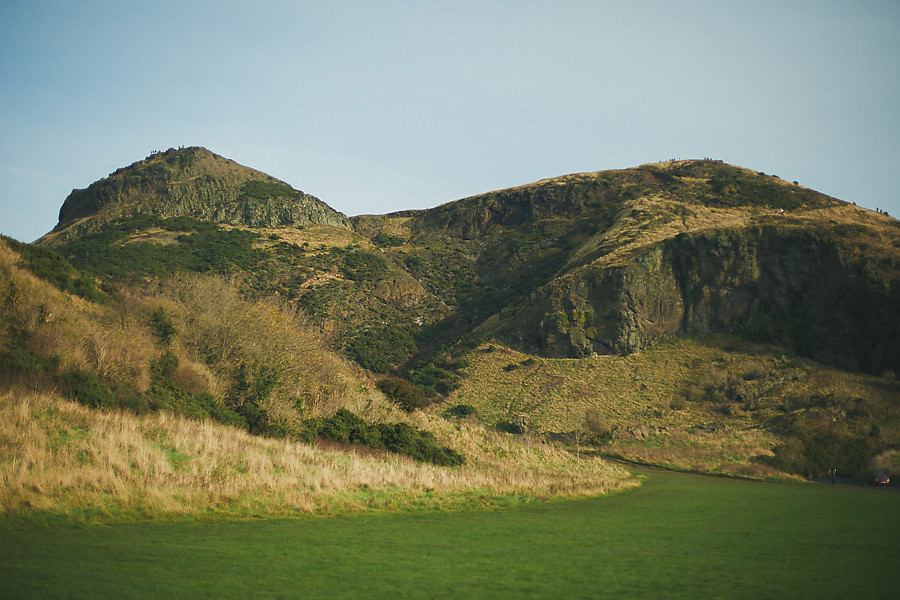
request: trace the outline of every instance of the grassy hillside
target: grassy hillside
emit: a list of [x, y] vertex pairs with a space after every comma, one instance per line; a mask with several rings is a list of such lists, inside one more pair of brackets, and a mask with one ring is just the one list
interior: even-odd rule
[[[544, 445], [530, 444], [468, 424], [456, 426], [439, 419], [416, 416], [410, 423], [433, 432], [440, 440], [474, 459], [462, 467], [439, 467], [396, 454], [324, 441], [313, 444], [251, 435], [239, 429], [204, 420], [190, 419], [165, 410], [142, 414], [94, 409], [48, 394], [13, 391], [0, 394], [0, 466], [4, 474], [0, 488], [0, 515], [23, 521], [103, 522], [152, 518], [233, 518], [340, 514], [367, 510], [452, 509], [515, 505], [543, 498], [600, 494], [637, 485], [637, 481], [620, 468], [598, 459], [579, 460], [563, 450]], [[349, 408], [364, 411], [367, 407], [351, 404]]]
[[[283, 304], [245, 300], [235, 284], [219, 277], [182, 275], [139, 288], [108, 287], [103, 296], [89, 300], [64, 291], [68, 280], [50, 281], [33, 273], [41, 270], [2, 242], [0, 254], [0, 461], [4, 475], [0, 489], [0, 513], [25, 518], [38, 513], [79, 521], [161, 516], [215, 516], [287, 515], [392, 508], [489, 505], [539, 497], [601, 493], [635, 483], [625, 471], [600, 460], [581, 461], [554, 447], [525, 443], [471, 424], [403, 412], [377, 390], [366, 373], [328, 350], [317, 329]], [[92, 281], [57, 258], [63, 272]], [[440, 463], [435, 456], [459, 455], [463, 461]]]
[[785, 472], [822, 477], [834, 466], [844, 475], [864, 478], [871, 467], [896, 472], [900, 465], [897, 447], [900, 440], [900, 382], [891, 376], [882, 378], [846, 372], [783, 353], [777, 348], [750, 343], [731, 336], [714, 336], [701, 339], [674, 338], [647, 351], [629, 356], [601, 356], [585, 359], [550, 359], [524, 354], [496, 344], [486, 344], [469, 353], [461, 387], [449, 396], [449, 406], [471, 406], [480, 421], [538, 440], [562, 440], [571, 450], [617, 456], [627, 460], [685, 470], [755, 477], [783, 477]]

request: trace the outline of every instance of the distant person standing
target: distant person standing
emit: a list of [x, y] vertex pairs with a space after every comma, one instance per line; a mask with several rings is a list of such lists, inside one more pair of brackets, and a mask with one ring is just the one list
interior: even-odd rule
[[834, 484], [836, 483], [836, 468], [832, 468], [830, 472], [831, 478], [831, 483]]

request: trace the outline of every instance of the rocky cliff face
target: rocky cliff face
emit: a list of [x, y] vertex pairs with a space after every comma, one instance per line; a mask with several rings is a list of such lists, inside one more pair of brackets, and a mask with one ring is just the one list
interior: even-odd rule
[[347, 227], [348, 219], [314, 197], [293, 189], [289, 185], [261, 172], [240, 165], [202, 148], [195, 147], [156, 153], [143, 160], [121, 169], [83, 189], [74, 189], [63, 204], [55, 232], [66, 232], [68, 238], [81, 232], [95, 230], [111, 220], [140, 213], [147, 213], [165, 217], [186, 216], [210, 222], [257, 227], [301, 226], [311, 224], [326, 224]]
[[876, 265], [833, 231], [774, 225], [681, 234], [635, 254], [627, 264], [608, 266], [598, 263], [577, 270], [540, 288], [502, 320], [501, 334], [519, 345], [551, 355], [579, 357], [594, 354], [628, 354], [648, 348], [661, 339], [674, 334], [703, 335], [715, 332], [734, 332], [759, 342], [776, 343], [829, 364], [876, 373], [900, 369], [900, 261], [896, 256], [884, 257]]

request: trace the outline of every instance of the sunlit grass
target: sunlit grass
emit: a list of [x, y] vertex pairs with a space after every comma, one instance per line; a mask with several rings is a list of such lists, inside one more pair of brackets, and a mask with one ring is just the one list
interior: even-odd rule
[[637, 484], [622, 468], [598, 459], [581, 460], [562, 450], [543, 445], [523, 445], [513, 438], [469, 425], [456, 425], [423, 415], [413, 417], [414, 423], [434, 431], [439, 441], [461, 451], [469, 463], [463, 467], [442, 468], [385, 452], [331, 445], [319, 447], [298, 442], [263, 438], [208, 421], [195, 421], [163, 412], [139, 416], [121, 412], [102, 412], [47, 395], [11, 393], [0, 396], [0, 513], [26, 519], [35, 513], [58, 515], [78, 522], [149, 518], [265, 517], [344, 513], [369, 510], [443, 509], [525, 502], [539, 498], [601, 494]]

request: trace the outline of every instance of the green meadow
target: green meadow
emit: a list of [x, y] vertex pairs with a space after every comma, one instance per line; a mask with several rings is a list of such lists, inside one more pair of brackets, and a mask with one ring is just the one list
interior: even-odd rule
[[147, 522], [84, 527], [6, 522], [0, 529], [0, 588], [6, 598], [585, 598], [612, 597], [671, 598], [897, 598], [896, 572], [900, 561], [900, 494], [890, 490], [820, 484], [768, 483], [650, 471], [642, 488], [608, 497], [540, 503], [496, 511], [375, 513], [320, 519], [196, 522]]

